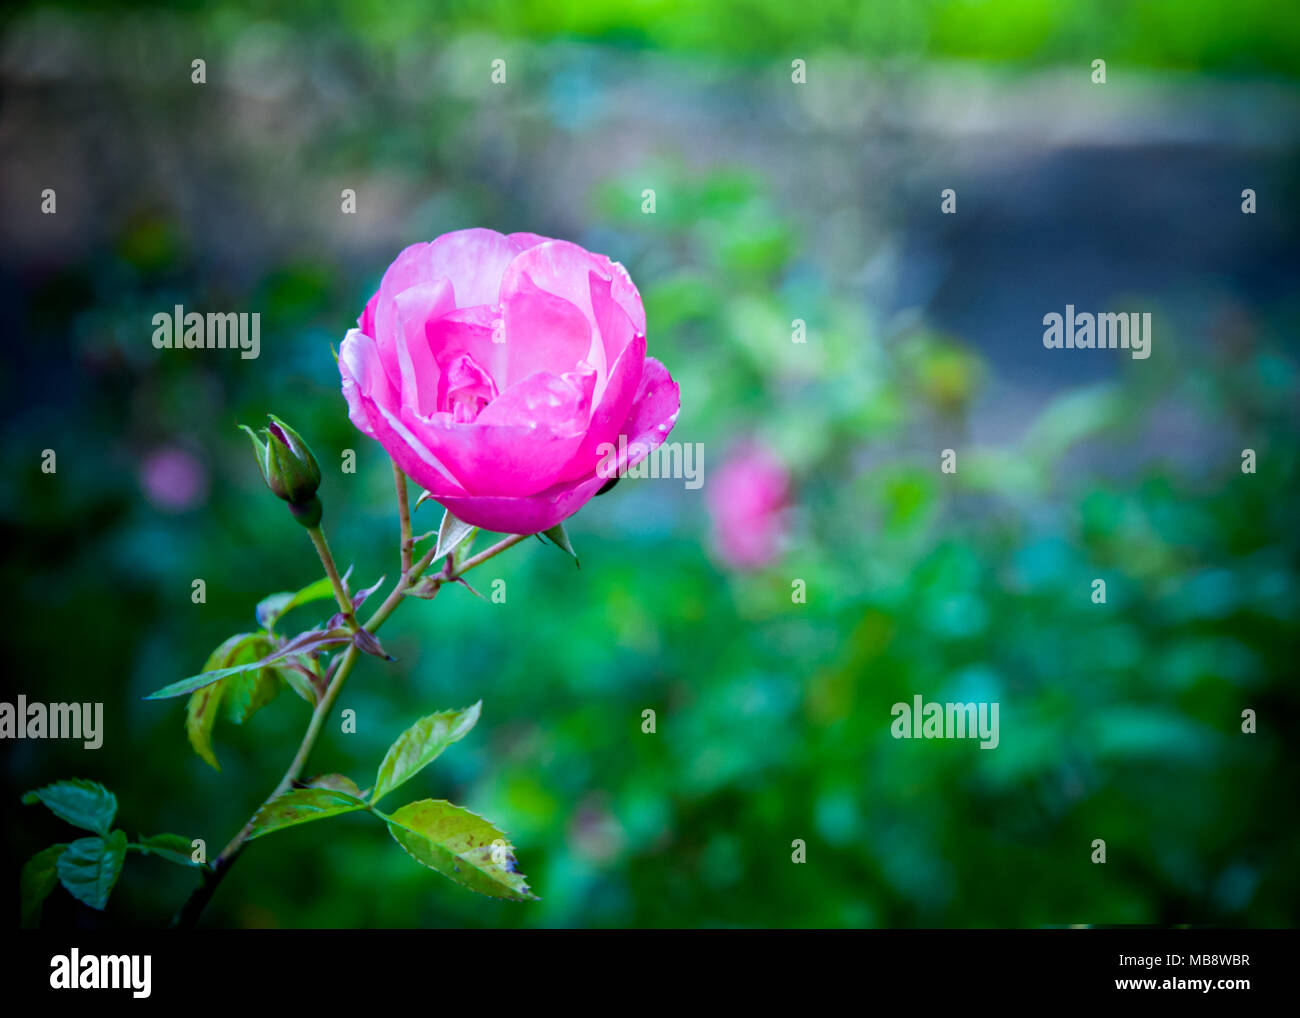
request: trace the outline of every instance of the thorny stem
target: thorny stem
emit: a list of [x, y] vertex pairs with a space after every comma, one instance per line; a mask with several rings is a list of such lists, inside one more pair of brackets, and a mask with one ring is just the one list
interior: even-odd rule
[[[354, 644], [347, 648], [314, 711], [307, 730], [289, 767], [274, 790], [263, 802], [262, 807], [291, 789], [300, 778], [325, 722], [359, 655], [358, 647]], [[372, 634], [384, 623], [433, 561], [436, 547], [408, 566], [411, 529], [403, 476], [395, 467], [402, 531], [403, 571], [393, 589], [363, 627]], [[229, 870], [242, 852], [251, 835], [259, 808], [203, 874], [203, 880], [175, 916], [173, 927], [192, 928]], [[470, 570], [526, 539], [529, 535], [510, 535], [464, 562], [452, 572], [450, 558], [438, 582], [453, 582]], [[356, 620], [320, 528], [310, 528], [309, 532], [334, 587], [351, 625], [356, 626]]]
[[[307, 730], [293, 760], [273, 792], [263, 802], [263, 806], [291, 789], [298, 780], [326, 719], [359, 653], [353, 644], [347, 650], [333, 679], [315, 708]], [[209, 870], [205, 871], [200, 886], [194, 891], [173, 920], [173, 927], [192, 928], [228, 871], [238, 857], [253, 832], [253, 824], [259, 808], [241, 830], [222, 851]]]

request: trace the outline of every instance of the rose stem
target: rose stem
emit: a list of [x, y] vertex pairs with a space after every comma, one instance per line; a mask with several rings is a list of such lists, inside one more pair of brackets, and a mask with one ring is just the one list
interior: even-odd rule
[[[263, 806], [290, 789], [299, 778], [329, 713], [358, 656], [357, 647], [349, 647], [324, 695], [315, 708], [307, 730], [292, 762], [274, 791], [263, 801]], [[202, 881], [174, 918], [173, 925], [182, 928], [192, 928], [232, 865], [242, 852], [252, 832], [256, 812], [204, 873]], [[366, 624], [364, 628], [373, 634], [393, 612], [407, 590], [414, 585], [431, 563], [436, 552], [435, 546], [400, 577], [392, 591]], [[510, 535], [466, 561], [457, 572], [444, 578], [448, 583], [532, 535]], [[309, 531], [338, 595], [342, 592], [342, 585], [323, 536], [316, 527]], [[409, 515], [403, 514], [405, 527], [409, 527]]]

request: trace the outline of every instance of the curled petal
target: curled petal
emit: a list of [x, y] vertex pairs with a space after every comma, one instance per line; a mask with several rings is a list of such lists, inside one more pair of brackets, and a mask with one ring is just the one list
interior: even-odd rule
[[[437, 501], [464, 522], [501, 533], [535, 533], [548, 529], [577, 512], [607, 483], [609, 475], [599, 476], [594, 472], [585, 478], [560, 483], [530, 496], [521, 498], [480, 496], [455, 497], [435, 496]], [[680, 408], [679, 390], [662, 364], [652, 358], [646, 360], [646, 372], [635, 406], [623, 432], [628, 436], [621, 459], [610, 466], [621, 471], [633, 466], [661, 444], [671, 431]]]
[[512, 276], [502, 293], [504, 334], [507, 350], [507, 387], [539, 371], [563, 372], [571, 369], [588, 356], [593, 344], [593, 325], [580, 308], [564, 298], [538, 287], [526, 273]]

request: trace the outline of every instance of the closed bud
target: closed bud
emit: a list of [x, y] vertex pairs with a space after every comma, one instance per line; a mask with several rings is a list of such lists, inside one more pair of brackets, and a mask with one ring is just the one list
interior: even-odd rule
[[270, 422], [260, 435], [245, 425], [239, 425], [249, 436], [265, 482], [275, 495], [289, 504], [295, 518], [307, 528], [319, 525], [322, 510], [320, 500], [315, 496], [321, 480], [319, 467], [309, 447], [297, 432], [273, 415], [268, 415]]

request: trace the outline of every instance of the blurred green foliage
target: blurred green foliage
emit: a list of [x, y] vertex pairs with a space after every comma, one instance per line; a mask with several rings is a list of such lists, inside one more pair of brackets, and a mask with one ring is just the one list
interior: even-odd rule
[[[232, 33], [251, 19], [293, 23], [305, 30], [340, 30], [371, 45], [389, 46], [437, 29], [439, 33], [486, 32], [531, 43], [574, 39], [709, 56], [722, 61], [801, 57], [839, 50], [865, 59], [978, 60], [1025, 65], [1098, 57], [1127, 66], [1236, 73], [1269, 72], [1294, 75], [1300, 70], [1300, 8], [1267, 0], [1070, 0], [820, 0], [812, 4], [793, 4], [772, 0], [714, 0], [705, 4], [688, 0], [444, 0], [432, 5], [414, 0], [303, 0], [221, 4], [193, 0], [167, 6], [195, 18], [213, 39]], [[56, 5], [71, 10], [102, 11], [104, 4], [71, 2]], [[15, 9], [53, 5], [23, 3]]]

